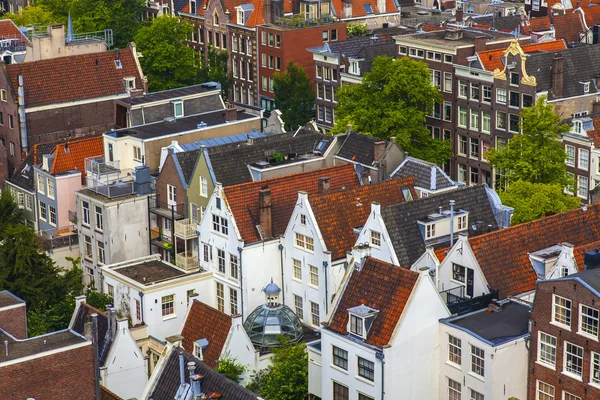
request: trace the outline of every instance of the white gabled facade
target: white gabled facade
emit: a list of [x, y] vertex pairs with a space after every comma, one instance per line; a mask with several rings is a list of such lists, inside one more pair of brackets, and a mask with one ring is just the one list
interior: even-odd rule
[[[369, 245], [369, 255], [379, 260], [395, 265], [400, 265], [388, 232], [382, 217], [380, 204], [376, 203], [371, 203], [371, 212], [361, 231], [358, 236], [355, 246]], [[372, 240], [373, 232], [380, 233], [380, 238], [379, 245]]]
[[[381, 348], [366, 344], [360, 338], [349, 335], [343, 336], [328, 329], [322, 329], [321, 349], [317, 351], [313, 348], [309, 348], [309, 376], [317, 376], [320, 369], [320, 382], [309, 381], [310, 393], [320, 392], [322, 399], [333, 399], [334, 383], [348, 388], [349, 400], [359, 400], [359, 394], [369, 399], [379, 400], [400, 398], [410, 400], [436, 399], [438, 390], [439, 351], [438, 342], [439, 319], [448, 317], [450, 313], [437, 292], [435, 286], [427, 274], [420, 274], [395, 329], [389, 344]], [[372, 362], [374, 367], [373, 380], [359, 376], [358, 369], [359, 358]], [[333, 357], [334, 347], [347, 352], [347, 370], [334, 365]], [[336, 302], [343, 293], [339, 292], [336, 296]], [[329, 314], [327, 320], [332, 319]]]
[[207, 206], [205, 214], [198, 226], [200, 265], [204, 270], [213, 273], [213, 298], [209, 301], [203, 301], [219, 310], [228, 314], [242, 314], [245, 319], [255, 308], [264, 303], [264, 295], [261, 290], [272, 280], [277, 283], [281, 283], [281, 252], [279, 248], [280, 240], [276, 239], [250, 244], [245, 243], [236, 224], [234, 216], [230, 209], [221, 184], [217, 183]]

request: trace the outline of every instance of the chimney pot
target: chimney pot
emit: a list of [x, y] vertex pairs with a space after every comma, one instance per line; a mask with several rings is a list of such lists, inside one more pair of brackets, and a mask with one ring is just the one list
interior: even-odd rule
[[330, 189], [330, 178], [328, 177], [320, 177], [318, 180], [318, 194], [324, 194], [329, 193]]
[[225, 111], [225, 118], [226, 122], [235, 121], [237, 120], [237, 109], [232, 105], [228, 105], [228, 106]]
[[264, 239], [272, 237], [272, 217], [271, 194], [271, 189], [267, 188], [259, 190], [259, 222], [261, 231]]
[[384, 154], [385, 150], [387, 144], [386, 141], [378, 141], [374, 143], [374, 161], [380, 161]]
[[552, 64], [552, 77], [551, 86], [553, 95], [558, 98], [563, 96], [564, 69], [564, 58], [562, 54], [556, 54], [553, 59]]

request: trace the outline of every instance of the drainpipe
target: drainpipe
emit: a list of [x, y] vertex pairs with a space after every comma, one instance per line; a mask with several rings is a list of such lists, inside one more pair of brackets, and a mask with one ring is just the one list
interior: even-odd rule
[[327, 316], [328, 312], [328, 302], [329, 304], [328, 295], [328, 272], [327, 274], [328, 261], [323, 261], [323, 267], [325, 279], [325, 313]]
[[150, 211], [151, 207], [150, 200], [150, 196], [147, 196], [147, 200], [148, 218], [148, 227], [149, 237], [148, 235], [149, 241], [149, 254], [152, 254], [152, 238], [151, 219], [151, 215]]
[[92, 336], [93, 344], [94, 362], [95, 384], [95, 399], [100, 400], [100, 396], [99, 369], [99, 360], [98, 337], [98, 319], [97, 321], [98, 313], [94, 313], [91, 315], [92, 319]]
[[243, 262], [242, 253], [243, 249], [242, 247], [238, 247], [237, 249], [239, 254], [240, 277], [240, 283], [241, 303], [241, 309], [242, 323], [244, 320], [244, 301], [243, 280]]
[[384, 400], [385, 391], [384, 390], [385, 377], [384, 370], [385, 360], [384, 362], [385, 356], [383, 352], [384, 351], [381, 351], [377, 350], [375, 354], [376, 358], [377, 359], [381, 361], [381, 381], [382, 379], [381, 388], [381, 400]]
[[450, 247], [453, 247], [454, 241], [453, 232], [454, 234], [454, 223], [453, 225], [454, 219], [454, 210], [455, 200], [451, 200], [449, 201], [450, 209]]
[[140, 302], [140, 314], [142, 323], [144, 323], [144, 302], [143, 304], [144, 293], [140, 291], [139, 290]]
[[21, 147], [27, 154], [28, 150], [28, 139], [26, 121], [25, 104], [24, 93], [23, 80], [23, 76], [19, 74], [18, 81], [18, 108], [19, 118], [21, 137]]
[[283, 301], [282, 302], [284, 306], [285, 304], [285, 286], [284, 271], [283, 256], [283, 252], [284, 246], [280, 243], [278, 247], [280, 251], [281, 274], [282, 279], [281, 283], [282, 283], [281, 287], [282, 293], [282, 297]]

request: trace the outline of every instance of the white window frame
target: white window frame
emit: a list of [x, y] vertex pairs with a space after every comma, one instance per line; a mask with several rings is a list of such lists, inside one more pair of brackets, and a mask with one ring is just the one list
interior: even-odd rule
[[299, 248], [309, 252], [314, 252], [314, 239], [308, 236], [295, 232], [295, 238], [294, 245]]
[[[577, 333], [582, 335], [588, 337], [598, 340], [598, 332], [600, 325], [600, 313], [598, 309], [583, 304], [579, 304], [579, 329]], [[584, 313], [584, 308], [591, 312], [596, 314], [595, 317], [588, 314]], [[593, 321], [595, 321], [595, 332], [593, 332]], [[589, 319], [592, 324], [587, 323], [585, 322]], [[588, 332], [591, 326], [592, 332]]]
[[295, 294], [293, 294], [294, 300], [294, 309], [296, 314], [299, 319], [303, 319], [303, 299], [302, 297]]
[[474, 374], [483, 378], [485, 373], [485, 352], [484, 350], [473, 345], [471, 345], [471, 367], [470, 371]]
[[[183, 101], [174, 101], [172, 102], [173, 106], [173, 114], [175, 118], [180, 118], [185, 116], [184, 107]], [[181, 108], [181, 112], [179, 114], [178, 110], [178, 106], [179, 107]]]
[[[569, 330], [571, 329], [572, 309], [572, 304], [571, 300], [554, 294], [552, 304], [552, 316], [551, 323], [555, 325], [561, 326]], [[557, 307], [561, 309], [565, 310], [565, 314], [564, 322], [557, 320], [557, 315], [556, 311]], [[557, 299], [564, 300], [566, 305], [568, 301], [568, 307], [558, 304], [557, 303]]]
[[370, 244], [374, 247], [375, 247], [379, 248], [381, 245], [381, 238], [382, 240], [381, 234], [380, 232], [372, 230], [370, 230]]
[[[169, 295], [163, 296], [161, 298], [161, 314], [163, 319], [173, 318], [176, 314], [176, 307], [175, 294], [171, 294], [173, 295]], [[170, 307], [169, 303], [172, 303]]]
[[448, 334], [448, 356], [447, 361], [453, 365], [457, 366], [461, 369], [462, 361], [462, 340], [455, 336]]
[[320, 311], [319, 304], [314, 302], [310, 301], [311, 314], [311, 318], [310, 322], [312, 326], [319, 327], [320, 323]]
[[201, 175], [199, 179], [200, 189], [200, 196], [207, 198], [208, 196], [208, 180], [206, 177], [202, 176]]
[[51, 199], [55, 199], [56, 194], [56, 190], [54, 180], [53, 180], [49, 178], [46, 179], [47, 189], [47, 197]]
[[[538, 353], [537, 362], [546, 366], [555, 369], [556, 361], [557, 343], [557, 338], [554, 336], [538, 330], [538, 348], [537, 355]], [[549, 355], [550, 359], [549, 361], [545, 355]]]
[[[544, 382], [538, 380], [536, 386], [536, 400], [554, 400], [555, 398], [555, 387]], [[543, 384], [545, 387], [541, 388]], [[543, 397], [539, 395], [543, 395], [545, 397]]]
[[319, 271], [317, 267], [312, 265], [308, 265], [309, 267], [309, 278], [308, 282], [309, 286], [313, 287], [318, 288], [319, 284]]
[[296, 259], [292, 259], [292, 266], [293, 270], [292, 279], [299, 281], [302, 281], [302, 263], [300, 260]]
[[589, 169], [589, 159], [590, 153], [588, 149], [584, 149], [580, 148], [578, 152], [579, 152], [578, 157], [578, 168], [581, 169], [588, 171]]
[[[581, 380], [583, 374], [584, 362], [584, 351], [583, 347], [574, 344], [567, 341], [564, 342], [563, 365], [563, 373], [570, 376], [574, 377], [576, 379]], [[577, 368], [573, 366], [573, 362], [571, 360], [571, 365], [569, 365], [569, 358], [574, 359], [572, 360], [579, 359], [580, 361], [580, 373], [577, 372]], [[570, 348], [575, 351], [569, 351], [569, 347]]]

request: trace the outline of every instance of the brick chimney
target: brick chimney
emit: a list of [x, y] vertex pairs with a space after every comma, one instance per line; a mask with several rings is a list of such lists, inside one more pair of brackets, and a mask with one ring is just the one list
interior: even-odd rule
[[552, 74], [551, 89], [554, 97], [562, 97], [563, 93], [564, 69], [564, 58], [562, 54], [556, 54], [553, 59], [552, 64]]
[[272, 19], [272, 5], [271, 0], [264, 0], [264, 23], [266, 24], [270, 24], [273, 22]]
[[259, 220], [260, 228], [262, 235], [264, 239], [272, 237], [272, 222], [271, 189], [267, 188], [259, 191]]
[[475, 37], [474, 44], [474, 49], [475, 53], [478, 53], [485, 50], [486, 48], [486, 37], [482, 35], [479, 35]]
[[593, 104], [592, 115], [600, 115], [600, 99], [597, 99]]
[[237, 109], [234, 105], [230, 104], [228, 104], [226, 109], [225, 112], [225, 120], [226, 122], [235, 121], [237, 120]]
[[322, 194], [329, 193], [330, 189], [330, 178], [328, 177], [320, 177], [318, 180], [318, 194]]
[[374, 161], [380, 161], [383, 156], [384, 153], [387, 145], [386, 141], [376, 141], [378, 142], [374, 142]]
[[455, 14], [456, 23], [461, 24], [462, 24], [463, 20], [463, 8], [461, 7], [457, 7], [456, 10], [456, 16]]

